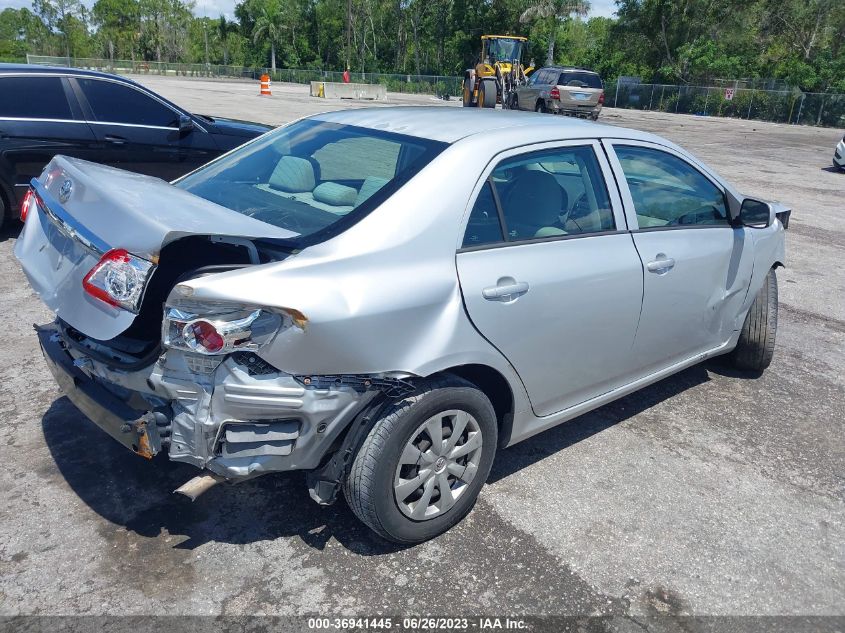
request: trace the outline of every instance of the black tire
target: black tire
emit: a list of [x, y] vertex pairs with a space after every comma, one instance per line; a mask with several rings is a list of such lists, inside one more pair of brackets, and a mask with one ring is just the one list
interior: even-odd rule
[[0, 192], [0, 232], [4, 229], [9, 221], [9, 219], [7, 216], [7, 210], [4, 196]]
[[[350, 472], [344, 484], [344, 495], [354, 514], [366, 525], [385, 539], [402, 544], [411, 544], [423, 542], [441, 534], [460, 522], [471, 510], [490, 471], [497, 447], [497, 424], [495, 412], [487, 396], [470, 382], [448, 374], [422, 384], [415, 393], [390, 405], [375, 423], [353, 460]], [[475, 418], [482, 435], [481, 455], [476, 475], [451, 508], [432, 518], [415, 520], [403, 514], [398, 505], [394, 491], [394, 480], [403, 450], [422, 424], [431, 417], [451, 409], [461, 409]]]
[[497, 92], [496, 81], [493, 79], [482, 79], [479, 85], [478, 99], [478, 106], [482, 108], [495, 108], [497, 100]]
[[462, 107], [471, 107], [474, 105], [472, 99], [472, 90], [468, 83], [469, 82], [465, 79], [463, 83], [462, 92]]
[[596, 114], [592, 114], [590, 117], [594, 122], [598, 120], [599, 116], [599, 115], [597, 112]]
[[742, 370], [756, 372], [761, 372], [769, 366], [772, 360], [775, 346], [778, 311], [778, 290], [775, 270], [771, 268], [764, 283], [754, 300], [747, 315], [736, 347], [729, 357], [735, 367]]
[[548, 111], [544, 100], [540, 99], [535, 105], [535, 112], [542, 113], [547, 113]]

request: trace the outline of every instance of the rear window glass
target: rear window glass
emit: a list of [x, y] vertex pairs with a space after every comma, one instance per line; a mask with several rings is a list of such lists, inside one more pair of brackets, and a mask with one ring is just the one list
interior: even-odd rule
[[599, 89], [603, 88], [601, 78], [596, 74], [584, 72], [565, 72], [560, 74], [558, 81], [558, 85], [562, 86], [584, 88], [595, 88]]
[[0, 117], [51, 119], [73, 119], [60, 77], [0, 77]]
[[378, 205], [427, 164], [446, 147], [445, 143], [370, 129], [306, 119], [278, 129], [201, 168], [177, 182], [177, 186], [215, 203], [264, 222], [299, 234], [298, 244], [312, 243], [336, 234]]

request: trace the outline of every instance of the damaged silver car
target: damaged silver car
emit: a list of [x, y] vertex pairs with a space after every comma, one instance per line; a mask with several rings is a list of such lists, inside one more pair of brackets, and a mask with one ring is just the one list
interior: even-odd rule
[[743, 197], [693, 156], [660, 137], [625, 129], [527, 113], [493, 111], [482, 113], [440, 107], [363, 109], [317, 115], [268, 133], [173, 183], [59, 156], [46, 167], [24, 202], [25, 226], [14, 250], [34, 290], [57, 316], [53, 323], [36, 328], [47, 364], [64, 392], [80, 411], [122, 444], [147, 459], [161, 452], [203, 471], [179, 490], [193, 498], [220, 481], [239, 482], [269, 472], [305, 470], [312, 498], [331, 504], [342, 489], [354, 513], [379, 535], [401, 543], [421, 542], [447, 530], [470, 512], [499, 450], [706, 359], [724, 353], [739, 368], [760, 372], [772, 360], [777, 320], [776, 268], [784, 264], [784, 233], [790, 212], [776, 204]]

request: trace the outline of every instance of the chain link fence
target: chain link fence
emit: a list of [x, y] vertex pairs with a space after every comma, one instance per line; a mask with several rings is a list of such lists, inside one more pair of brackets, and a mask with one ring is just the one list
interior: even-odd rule
[[[343, 73], [338, 71], [327, 71], [316, 69], [276, 69], [210, 64], [197, 64], [103, 59], [99, 58], [74, 58], [27, 55], [27, 63], [70, 67], [122, 74], [146, 74], [166, 76], [251, 79], [256, 81], [264, 74], [269, 75], [272, 81], [301, 84], [307, 84], [313, 81], [343, 82]], [[462, 77], [448, 76], [371, 73], [350, 72], [350, 79], [354, 82], [385, 85], [389, 92], [457, 97], [461, 94]]]
[[654, 84], [608, 83], [605, 88], [605, 105], [622, 108], [710, 116], [750, 119], [792, 124], [833, 127], [845, 127], [845, 94], [807, 93], [796, 90], [763, 90], [747, 88], [688, 86]]
[[[782, 123], [845, 128], [845, 94], [805, 93], [796, 90], [772, 90], [745, 88], [664, 85], [623, 82], [608, 82], [605, 86], [605, 106], [686, 114], [761, 120]], [[190, 64], [162, 62], [55, 57], [27, 55], [27, 63], [75, 67], [124, 74], [150, 74], [168, 76], [249, 79], [258, 80], [262, 74], [269, 74], [271, 81], [304, 84], [314, 81], [343, 82], [343, 72], [314, 69], [271, 69], [209, 64]], [[460, 98], [463, 77], [446, 76], [350, 72], [352, 82], [383, 84], [389, 92], [436, 95], [441, 97]]]

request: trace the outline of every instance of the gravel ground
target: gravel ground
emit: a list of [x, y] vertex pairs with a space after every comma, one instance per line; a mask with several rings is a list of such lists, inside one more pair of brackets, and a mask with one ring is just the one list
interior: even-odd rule
[[[301, 474], [269, 476], [233, 487], [219, 486], [193, 504], [170, 492], [195, 473], [190, 466], [137, 459], [86, 420], [57, 391], [42, 362], [31, 325], [51, 318], [30, 290], [12, 255], [16, 230], [0, 235], [0, 314], [8, 339], [0, 348], [0, 461], [0, 614], [278, 614], [551, 614], [616, 616], [622, 630], [650, 615], [845, 615], [845, 227], [845, 176], [830, 169], [832, 151], [843, 131], [606, 108], [603, 121], [658, 132], [696, 153], [747, 193], [784, 201], [794, 209], [787, 241], [787, 269], [779, 271], [781, 310], [776, 357], [768, 372], [752, 380], [714, 363], [703, 364], [500, 453], [475, 511], [458, 527], [429, 543], [405, 549], [386, 544], [361, 527], [342, 501], [326, 510], [310, 502]], [[279, 124], [317, 111], [371, 104], [312, 100], [303, 86], [273, 86], [273, 97], [259, 98], [257, 83], [178, 80], [146, 76], [140, 81], [192, 111]], [[433, 103], [456, 105], [427, 98], [390, 95], [389, 104]]]

